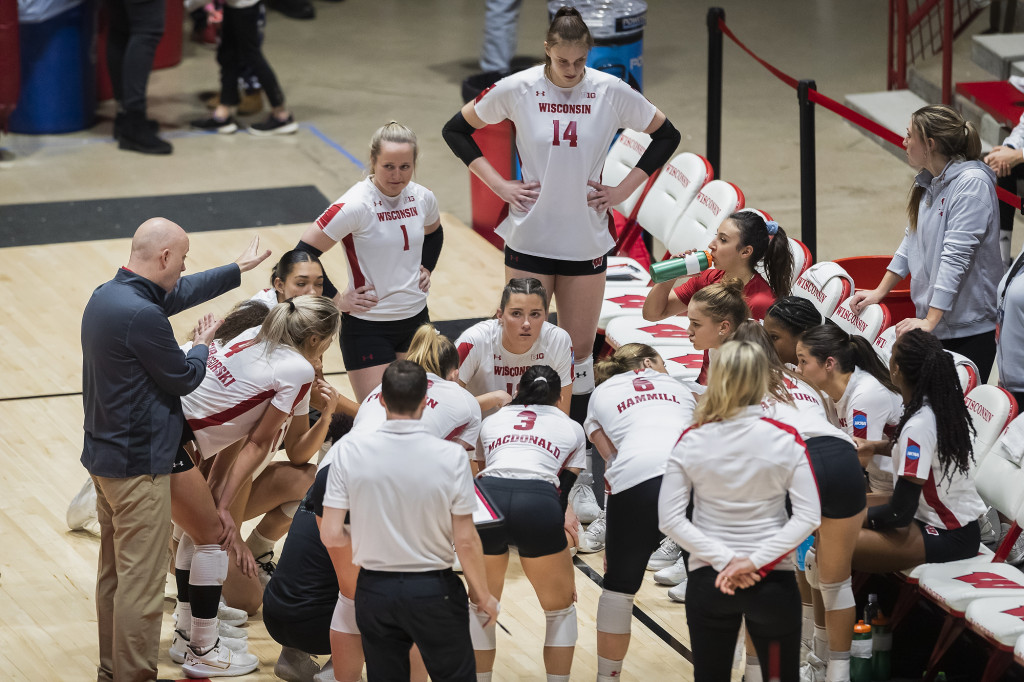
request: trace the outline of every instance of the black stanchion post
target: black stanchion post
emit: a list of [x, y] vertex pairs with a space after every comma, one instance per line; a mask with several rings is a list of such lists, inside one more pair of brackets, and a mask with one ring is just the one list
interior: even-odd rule
[[707, 116], [706, 155], [717, 177], [722, 177], [721, 162], [721, 124], [722, 102], [723, 44], [723, 35], [718, 22], [725, 19], [724, 9], [713, 7], [708, 9], [707, 24], [709, 37], [708, 46]]
[[816, 177], [814, 103], [810, 101], [809, 90], [816, 90], [815, 80], [805, 80], [798, 82], [798, 94], [800, 117], [800, 166], [801, 188], [801, 239], [812, 255], [812, 259], [816, 259]]

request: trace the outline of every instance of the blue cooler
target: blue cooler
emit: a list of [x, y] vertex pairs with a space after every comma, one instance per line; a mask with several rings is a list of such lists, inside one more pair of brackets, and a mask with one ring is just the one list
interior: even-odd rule
[[63, 133], [85, 129], [92, 126], [96, 104], [96, 52], [95, 47], [96, 23], [96, 5], [94, 0], [88, 0], [38, 23], [20, 23], [20, 93], [17, 106], [10, 118], [10, 130], [17, 133], [38, 134]]
[[558, 9], [563, 6], [572, 6], [579, 10], [595, 41], [595, 45], [588, 55], [587, 66], [615, 75], [625, 81], [636, 90], [642, 92], [643, 52], [643, 32], [646, 22], [647, 3], [643, 0], [548, 0], [549, 19], [553, 19]]

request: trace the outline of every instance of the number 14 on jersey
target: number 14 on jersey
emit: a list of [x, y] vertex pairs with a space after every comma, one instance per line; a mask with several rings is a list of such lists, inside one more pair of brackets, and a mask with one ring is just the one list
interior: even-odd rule
[[560, 146], [562, 140], [568, 141], [570, 147], [577, 147], [577, 121], [570, 121], [565, 124], [563, 132], [562, 127], [563, 122], [558, 119], [553, 119], [553, 146]]

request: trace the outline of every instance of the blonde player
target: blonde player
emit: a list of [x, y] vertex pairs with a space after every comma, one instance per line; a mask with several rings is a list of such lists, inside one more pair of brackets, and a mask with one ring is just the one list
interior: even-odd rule
[[567, 413], [573, 386], [573, 351], [570, 338], [566, 331], [549, 323], [547, 291], [539, 279], [529, 277], [511, 279], [504, 288], [495, 319], [485, 320], [467, 329], [456, 341], [460, 362], [459, 382], [478, 398], [485, 413], [507, 404], [518, 388], [521, 377], [528, 368], [536, 364], [546, 364], [552, 367], [560, 377], [562, 400], [559, 407]]
[[[849, 334], [832, 324], [825, 324], [808, 330], [800, 336], [797, 345], [798, 370], [805, 379], [832, 399], [835, 403], [841, 428], [857, 440], [862, 464], [867, 469], [869, 486], [872, 493], [890, 494], [893, 489], [893, 461], [886, 449], [892, 429], [898, 422], [902, 411], [902, 402], [887, 370], [870, 343], [862, 337]], [[876, 449], [886, 454], [870, 454]]]
[[[574, 535], [577, 521], [568, 503], [568, 493], [585, 462], [586, 441], [582, 428], [557, 408], [562, 399], [559, 375], [548, 365], [533, 365], [523, 375], [514, 400], [484, 421], [480, 436], [487, 463], [477, 482], [505, 517], [502, 527], [480, 529], [489, 591], [500, 600], [509, 559], [509, 544], [517, 547], [523, 570], [533, 587], [546, 616], [546, 628], [543, 654], [548, 682], [568, 682], [577, 635], [577, 621], [574, 600], [574, 571], [564, 528]], [[469, 621], [476, 655], [478, 682], [489, 682], [495, 659], [496, 631], [494, 623], [485, 628], [486, 614], [480, 613]]]
[[[545, 64], [506, 77], [462, 108], [441, 131], [452, 150], [509, 208], [508, 216], [496, 229], [505, 242], [506, 278], [537, 277], [559, 302], [559, 324], [568, 332], [578, 356], [574, 394], [587, 397], [594, 388], [592, 353], [605, 283], [606, 255], [614, 245], [609, 209], [627, 198], [670, 158], [680, 139], [679, 133], [656, 107], [620, 79], [584, 65], [594, 41], [579, 12], [567, 6], [557, 10], [545, 38]], [[473, 130], [508, 119], [515, 124], [517, 146], [522, 166], [523, 182], [504, 179], [482, 154], [472, 137]], [[618, 129], [629, 128], [651, 134], [653, 140], [632, 171], [616, 187], [600, 184], [606, 153]], [[581, 423], [587, 409], [585, 397], [575, 400], [574, 417]]]
[[609, 493], [606, 504], [606, 571], [597, 613], [598, 682], [611, 682], [619, 677], [629, 644], [634, 596], [641, 584], [648, 559], [663, 537], [658, 525], [658, 497], [666, 462], [673, 446], [691, 422], [695, 404], [693, 396], [682, 384], [666, 374], [664, 362], [654, 349], [642, 344], [626, 344], [597, 366], [599, 384], [593, 395], [584, 427], [590, 440], [607, 463], [605, 479]]
[[412, 337], [419, 325], [428, 320], [427, 301], [431, 272], [438, 262], [443, 239], [437, 202], [431, 190], [411, 181], [417, 158], [417, 139], [411, 129], [392, 121], [376, 131], [370, 142], [371, 175], [351, 188], [325, 211], [305, 232], [297, 248], [320, 255], [340, 241], [344, 243], [349, 273], [347, 289], [333, 297], [343, 315], [341, 338], [342, 354], [357, 401], [362, 401], [374, 387], [379, 385], [386, 366], [396, 358], [405, 358]]
[[[247, 513], [281, 515], [286, 526], [291, 505], [303, 495], [272, 474], [283, 467], [269, 466], [259, 482], [266, 492], [253, 487], [258, 508], [238, 512], [237, 496], [244, 505], [253, 475], [267, 460], [282, 436], [293, 468], [304, 474], [307, 463], [323, 442], [337, 398], [337, 392], [327, 384], [314, 385], [313, 359], [320, 357], [337, 331], [340, 317], [332, 302], [322, 297], [303, 296], [275, 307], [259, 328], [249, 330], [220, 346], [212, 346], [203, 383], [182, 401], [188, 432], [200, 456], [207, 460], [240, 440], [244, 443], [236, 457], [215, 458], [209, 481], [204, 481], [184, 449], [172, 469], [172, 518], [185, 532], [179, 544], [174, 565], [179, 590], [178, 625], [172, 645], [172, 660], [183, 660], [186, 674], [201, 677], [243, 674], [255, 668], [259, 661], [247, 654], [232, 654], [227, 646], [218, 646], [217, 608], [229, 561], [221, 543], [233, 549], [242, 572], [255, 581], [256, 565], [251, 553], [236, 535], [239, 522], [231, 514], [244, 517]], [[322, 396], [324, 409], [321, 418], [311, 429], [306, 418], [312, 388]]]

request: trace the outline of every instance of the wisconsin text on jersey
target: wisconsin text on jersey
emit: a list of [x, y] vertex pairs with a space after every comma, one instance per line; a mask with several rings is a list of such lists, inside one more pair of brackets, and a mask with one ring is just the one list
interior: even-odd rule
[[543, 102], [539, 102], [538, 105], [540, 113], [573, 114], [591, 114], [592, 105], [588, 104], [563, 104]]
[[377, 212], [377, 219], [381, 222], [410, 218], [419, 215], [417, 207], [411, 207], [387, 211]]
[[675, 395], [664, 393], [654, 393], [650, 394], [640, 394], [629, 398], [617, 405], [617, 409], [620, 414], [628, 408], [640, 403], [653, 400], [659, 400], [671, 402], [679, 404], [679, 401]]
[[556, 458], [560, 458], [560, 449], [551, 443], [543, 437], [512, 434], [496, 438], [488, 447], [488, 454], [497, 447], [512, 443], [520, 443], [534, 445], [543, 449], [550, 453]]

